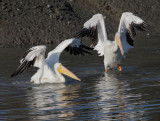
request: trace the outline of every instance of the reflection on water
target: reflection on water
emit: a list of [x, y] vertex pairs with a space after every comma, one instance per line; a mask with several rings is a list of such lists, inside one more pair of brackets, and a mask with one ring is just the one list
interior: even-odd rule
[[[113, 118], [118, 120], [119, 119], [123, 119], [132, 120], [136, 118], [136, 117], [140, 117], [143, 115], [143, 111], [134, 109], [134, 105], [137, 105], [130, 102], [130, 98], [141, 98], [141, 95], [139, 94], [134, 95], [134, 94], [127, 93], [126, 88], [127, 90], [128, 84], [126, 84], [117, 78], [116, 74], [109, 73], [105, 73], [105, 76], [99, 79], [102, 80], [96, 86], [97, 91], [99, 91], [100, 98], [99, 102], [101, 102], [100, 106], [102, 106], [102, 110], [100, 110], [99, 114], [104, 115], [104, 117], [108, 117]], [[132, 105], [132, 107], [129, 106]], [[140, 104], [139, 102], [138, 104]]]
[[[62, 117], [74, 116], [74, 112], [72, 111], [70, 111], [66, 110], [72, 108], [72, 105], [74, 105], [77, 103], [68, 101], [69, 100], [74, 100], [74, 98], [78, 98], [79, 96], [76, 92], [75, 88], [77, 88], [80, 86], [78, 85], [73, 85], [75, 86], [70, 85], [66, 86], [64, 84], [60, 84], [52, 85], [47, 84], [45, 85], [40, 85], [32, 88], [32, 90], [27, 92], [28, 96], [29, 94], [27, 101], [28, 99], [28, 108], [29, 106], [32, 110], [30, 111], [33, 112], [33, 115], [38, 115], [40, 116], [35, 116], [34, 119], [40, 120], [53, 119], [57, 119], [61, 117], [64, 118]], [[41, 115], [39, 115], [40, 113]]]
[[[15, 69], [17, 67], [20, 56], [23, 52], [21, 48], [10, 48], [0, 51], [0, 69], [1, 67], [0, 76], [0, 120], [47, 120], [130, 120], [151, 120], [158, 121], [160, 117], [160, 64], [159, 47], [159, 43], [155, 44], [156, 39], [150, 42], [150, 38], [145, 38], [146, 44], [142, 43], [143, 41], [139, 39], [139, 42], [134, 50], [130, 51], [127, 55], [127, 58], [123, 60], [122, 64], [123, 70], [121, 73], [117, 71], [111, 71], [107, 73], [104, 73], [103, 61], [103, 57], [97, 58], [96, 54], [89, 56], [80, 56], [74, 57], [70, 56], [66, 53], [62, 55], [61, 59], [63, 64], [64, 65], [71, 70], [82, 79], [82, 82], [76, 81], [67, 77], [67, 82], [63, 84], [44, 84], [36, 85], [29, 82], [31, 76], [35, 73], [36, 69], [30, 69], [24, 73], [14, 78], [10, 78], [10, 75]], [[7, 52], [9, 54], [4, 54]], [[20, 55], [16, 53], [20, 53]]]

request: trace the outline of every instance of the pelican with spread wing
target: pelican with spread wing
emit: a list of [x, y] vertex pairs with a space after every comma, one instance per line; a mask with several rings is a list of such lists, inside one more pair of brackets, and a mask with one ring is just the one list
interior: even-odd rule
[[96, 14], [90, 19], [84, 23], [84, 27], [78, 32], [76, 36], [79, 37], [86, 37], [84, 36], [90, 37], [92, 41], [92, 45], [91, 45], [94, 49], [98, 51], [99, 56], [103, 56], [104, 54], [104, 62], [105, 72], [106, 72], [111, 68], [117, 68], [118, 66], [119, 71], [122, 71], [120, 64], [121, 61], [124, 56], [124, 53], [128, 53], [126, 52], [131, 48], [133, 48], [133, 41], [136, 34], [135, 28], [136, 29], [143, 31], [144, 31], [147, 26], [147, 24], [140, 18], [136, 16], [129, 12], [124, 12], [121, 17], [119, 26], [118, 31], [115, 35], [114, 41], [112, 41], [108, 40], [107, 35], [107, 33], [105, 27], [104, 19], [102, 14]]
[[72, 54], [78, 55], [79, 54], [85, 55], [83, 54], [88, 53], [90, 53], [86, 50], [90, 50], [92, 49], [82, 44], [81, 43], [79, 39], [72, 38], [74, 39], [68, 39], [63, 41], [53, 50], [49, 52], [47, 58], [45, 59], [46, 46], [42, 45], [38, 46], [35, 46], [31, 48], [27, 51], [24, 54], [21, 60], [20, 61], [21, 64], [20, 65], [17, 69], [11, 76], [12, 77], [13, 77], [23, 72], [29, 68], [31, 66], [37, 67], [39, 68], [37, 72], [31, 77], [31, 82], [33, 82], [37, 84], [42, 83], [61, 83], [65, 82], [65, 79], [62, 74], [64, 74], [74, 79], [81, 81], [76, 75], [71, 72], [66, 68], [59, 62], [59, 58], [62, 51], [66, 49], [68, 51]]

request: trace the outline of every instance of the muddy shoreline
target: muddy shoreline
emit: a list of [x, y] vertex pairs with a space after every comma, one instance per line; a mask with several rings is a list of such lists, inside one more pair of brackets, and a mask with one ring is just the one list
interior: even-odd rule
[[147, 22], [151, 27], [153, 33], [158, 33], [160, 29], [160, 2], [157, 0], [150, 1], [152, 0], [126, 0], [120, 1], [114, 0], [51, 0], [9, 0], [0, 0], [0, 47], [11, 47], [18, 46], [22, 47], [26, 45], [50, 44], [56, 43], [61, 41], [67, 38], [73, 37], [78, 30], [80, 30], [84, 22], [90, 18], [93, 14], [100, 13], [104, 15], [105, 19], [106, 26], [108, 33], [109, 39], [113, 39], [114, 34], [117, 30], [120, 18], [122, 13], [128, 11], [133, 12], [134, 14], [139, 16]]

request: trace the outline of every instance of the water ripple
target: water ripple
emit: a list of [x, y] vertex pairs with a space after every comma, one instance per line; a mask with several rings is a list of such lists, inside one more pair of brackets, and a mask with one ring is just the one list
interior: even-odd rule
[[[103, 58], [97, 58], [97, 54], [86, 58], [78, 57], [74, 57], [66, 55], [62, 56], [63, 64], [68, 67], [82, 79], [82, 82], [78, 82], [72, 79], [68, 78], [66, 83], [62, 84], [44, 84], [36, 85], [29, 82], [30, 78], [35, 71], [31, 69], [24, 73], [14, 78], [9, 78], [10, 74], [14, 71], [15, 65], [18, 61], [18, 54], [14, 59], [9, 55], [15, 54], [16, 49], [12, 52], [9, 48], [9, 54], [2, 56], [5, 60], [8, 60], [8, 62], [4, 61], [0, 64], [0, 68], [5, 71], [1, 71], [0, 82], [0, 120], [21, 120], [25, 121], [32, 120], [90, 120], [99, 120], [103, 121], [108, 120], [124, 120], [128, 121], [135, 120], [159, 120], [160, 108], [160, 70], [159, 61], [160, 57], [155, 55], [155, 50], [157, 53], [157, 49], [150, 48], [149, 46], [146, 53], [146, 49], [140, 48], [135, 49], [122, 63], [123, 71], [119, 72], [115, 70], [104, 74]], [[10, 65], [5, 66], [7, 62]], [[77, 64], [77, 59], [80, 60]], [[16, 51], [19, 52], [19, 49]], [[71, 60], [72, 66], [70, 63]]]

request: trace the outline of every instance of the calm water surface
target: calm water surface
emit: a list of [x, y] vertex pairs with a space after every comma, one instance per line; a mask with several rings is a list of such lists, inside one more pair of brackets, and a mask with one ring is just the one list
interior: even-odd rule
[[[122, 64], [123, 72], [111, 71], [107, 73], [104, 73], [103, 61], [103, 57], [98, 57], [93, 51], [93, 55], [85, 56], [71, 56], [64, 52], [61, 57], [61, 62], [69, 69], [82, 79], [82, 83], [67, 77], [66, 76], [67, 82], [63, 84], [42, 84], [36, 85], [29, 82], [30, 78], [37, 70], [32, 68], [17, 77], [11, 78], [10, 75], [16, 69], [19, 64], [19, 60], [24, 51], [30, 47], [20, 48], [14, 48], [0, 49], [0, 120], [21, 120], [25, 121], [33, 120], [31, 121], [44, 120], [76, 120], [74, 121], [81, 120], [125, 120], [129, 121], [134, 120], [140, 120], [144, 121], [149, 120], [156, 121], [160, 121], [160, 43], [159, 36], [152, 35], [145, 37], [140, 37], [136, 38], [135, 49], [133, 49], [127, 54], [127, 58], [123, 59]], [[51, 47], [47, 49], [51, 51]]]

